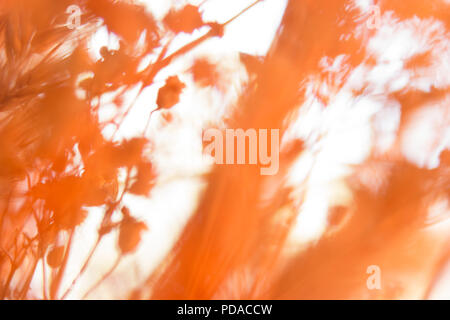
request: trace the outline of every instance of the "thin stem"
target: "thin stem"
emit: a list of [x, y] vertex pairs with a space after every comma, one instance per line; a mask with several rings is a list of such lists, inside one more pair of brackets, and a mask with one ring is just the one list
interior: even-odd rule
[[147, 120], [146, 125], [144, 129], [143, 134], [145, 136], [148, 129], [150, 125], [151, 117], [153, 113], [160, 110], [162, 108], [157, 107], [157, 108], [151, 111]]
[[11, 266], [10, 268], [11, 268], [6, 281], [0, 295], [0, 300], [3, 300], [5, 297], [11, 281], [14, 275], [17, 268], [16, 263], [14, 258], [13, 260], [7, 251], [3, 249], [2, 250], [7, 257], [9, 258]]
[[44, 300], [48, 300], [46, 284], [47, 284], [46, 278], [47, 280], [46, 274], [46, 270], [44, 258], [42, 260], [42, 273], [43, 281], [42, 279], [43, 293], [43, 298]]
[[[11, 268], [6, 282], [5, 283], [4, 287], [0, 296], [0, 300], [4, 299], [6, 295], [11, 282], [18, 268], [22, 263], [26, 255], [26, 251], [30, 245], [30, 243], [24, 246], [22, 251], [24, 252], [20, 258], [20, 253], [17, 246], [17, 242], [18, 234], [16, 234], [14, 241], [14, 260], [6, 250], [2, 249], [6, 255], [9, 259], [11, 264]], [[29, 280], [26, 281], [26, 285], [22, 290], [22, 294], [26, 294], [27, 290], [25, 290], [32, 278], [34, 274], [37, 264], [37, 260], [35, 260], [35, 263], [28, 277]]]
[[[69, 293], [73, 290], [73, 288], [76, 283], [85, 272], [91, 260], [99, 245], [105, 234], [106, 233], [99, 233], [96, 242], [92, 248], [90, 252], [78, 274], [73, 280], [71, 284], [62, 295], [61, 299], [65, 299]], [[128, 190], [130, 178], [130, 170], [128, 170], [124, 188], [121, 195], [118, 200], [112, 207], [112, 211], [116, 210], [117, 206], [122, 202], [123, 198]], [[105, 213], [100, 229], [104, 226], [106, 219], [109, 219], [109, 214], [108, 217]]]
[[[212, 27], [210, 31], [204, 35], [197, 39], [187, 44], [173, 53], [167, 57], [158, 62], [156, 62], [150, 67], [150, 71], [148, 75], [146, 80], [144, 82], [144, 86], [152, 83], [153, 79], [159, 72], [161, 70], [170, 64], [174, 59], [187, 53], [195, 48], [201, 44], [205, 41], [218, 35], [217, 29]], [[258, 0], [253, 3], [241, 11], [229, 20], [222, 24], [215, 24], [218, 28], [223, 28], [235, 20], [256, 5], [265, 0]]]
[[20, 299], [24, 299], [29, 289], [30, 285], [31, 282], [34, 276], [35, 272], [39, 260], [36, 256], [34, 260], [33, 266], [30, 271], [23, 287], [19, 296]]
[[87, 298], [88, 295], [92, 292], [103, 282], [112, 274], [119, 264], [121, 260], [122, 256], [119, 255], [116, 260], [115, 262], [109, 270], [90, 288], [89, 288], [83, 296], [82, 298], [83, 300]]
[[242, 15], [247, 11], [254, 7], [255, 6], [259, 3], [265, 0], [257, 0], [251, 4], [236, 15], [221, 25], [225, 26], [232, 22], [238, 18]]
[[[173, 38], [171, 38], [164, 47], [158, 56], [158, 57], [154, 64], [152, 65], [151, 69], [153, 72], [153, 68], [154, 66], [159, 64], [164, 58], [168, 51], [169, 47], [171, 44], [173, 40]], [[154, 110], [150, 112], [149, 117], [144, 128], [143, 135], [145, 137], [147, 131], [150, 124], [152, 114], [156, 111], [160, 110], [159, 106], [156, 106], [158, 107]]]
[[13, 190], [11, 190], [8, 195], [5, 205], [5, 207], [1, 214], [0, 219], [0, 233], [2, 233], [3, 225], [5, 216], [7, 215], [9, 209], [11, 198], [12, 198]]
[[71, 230], [67, 247], [64, 257], [63, 263], [59, 269], [57, 274], [55, 278], [52, 282], [50, 290], [50, 298], [52, 299], [56, 299], [57, 297], [58, 291], [61, 284], [62, 280], [67, 264], [71, 249], [73, 241], [74, 235], [74, 230]]
[[129, 105], [127, 109], [120, 119], [116, 124], [115, 122], [116, 128], [112, 136], [111, 140], [113, 140], [120, 128], [120, 127], [123, 123], [131, 111], [140, 95], [144, 88], [145, 87], [141, 86], [138, 91], [138, 92]]
[[64, 300], [67, 296], [73, 289], [76, 283], [86, 271], [89, 264], [103, 237], [103, 233], [97, 237], [97, 240], [95, 244], [92, 248], [90, 252], [83, 265], [78, 274], [73, 280], [71, 284], [62, 295], [61, 299]]

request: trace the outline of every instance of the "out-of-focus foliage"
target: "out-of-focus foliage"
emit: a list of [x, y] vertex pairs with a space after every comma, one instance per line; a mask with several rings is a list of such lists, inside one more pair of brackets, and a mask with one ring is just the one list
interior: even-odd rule
[[[171, 11], [163, 22], [158, 22], [144, 6], [122, 1], [98, 0], [62, 1], [20, 0], [1, 2], [1, 46], [0, 163], [1, 216], [0, 221], [0, 292], [1, 298], [17, 299], [30, 297], [29, 286], [39, 261], [54, 269], [49, 278], [49, 283], [44, 283], [44, 298], [61, 298], [63, 293], [59, 290], [69, 254], [74, 231], [86, 218], [90, 207], [104, 206], [105, 210], [103, 221], [98, 233], [98, 242], [114, 229], [119, 230], [118, 248], [122, 254], [130, 253], [139, 246], [141, 232], [146, 229], [145, 224], [135, 219], [128, 210], [122, 207], [122, 199], [126, 193], [147, 196], [151, 190], [156, 176], [149, 158], [144, 153], [149, 144], [148, 138], [143, 136], [121, 141], [106, 139], [102, 134], [103, 128], [110, 123], [119, 128], [123, 119], [119, 115], [109, 123], [100, 123], [98, 114], [99, 98], [106, 93], [114, 94], [118, 109], [123, 107], [123, 95], [132, 87], [138, 85], [152, 86], [154, 76], [171, 62], [165, 56], [138, 73], [138, 65], [146, 55], [163, 46], [161, 39], [166, 33], [191, 32], [203, 24], [198, 8], [189, 5], [180, 11]], [[89, 53], [89, 40], [102, 25], [121, 39], [119, 50], [100, 48], [101, 59], [95, 60]], [[168, 109], [178, 103], [183, 84], [174, 76], [168, 78], [166, 86], [160, 90], [157, 103], [162, 108]], [[71, 20], [67, 8], [74, 5], [81, 9], [80, 25], [75, 27], [67, 25]], [[112, 222], [111, 217], [115, 211], [121, 212], [122, 220]], [[121, 171], [126, 173], [125, 181], [118, 178]], [[138, 45], [141, 38], [145, 46]]]
[[[41, 261], [44, 276], [42, 298], [58, 299], [66, 297], [70, 290], [61, 288], [76, 228], [84, 222], [93, 206], [102, 208], [103, 214], [95, 245], [79, 273], [80, 277], [89, 266], [90, 259], [104, 236], [118, 231], [117, 245], [118, 259], [137, 250], [143, 232], [151, 232], [144, 222], [138, 220], [123, 203], [124, 194], [149, 197], [158, 175], [150, 159], [151, 143], [146, 134], [125, 140], [104, 137], [103, 129], [110, 124], [119, 130], [126, 116], [125, 93], [139, 85], [141, 90], [152, 85], [157, 74], [201, 43], [226, 32], [225, 25], [204, 21], [200, 8], [192, 5], [172, 9], [159, 21], [143, 6], [126, 1], [96, 0], [7, 0], [0, 3], [0, 299], [36, 298], [29, 289]], [[287, 185], [286, 178], [293, 163], [309, 146], [298, 139], [282, 149], [279, 174], [270, 178], [261, 176], [257, 166], [215, 166], [205, 180], [206, 186], [198, 206], [166, 260], [132, 293], [124, 292], [123, 297], [184, 299], [239, 298], [382, 298], [425, 297], [438, 271], [448, 239], [434, 238], [427, 233], [429, 207], [439, 198], [448, 201], [450, 186], [448, 151], [442, 152], [440, 164], [435, 169], [420, 168], [406, 161], [401, 153], [400, 141], [411, 115], [426, 104], [448, 99], [449, 87], [435, 85], [429, 91], [411, 87], [380, 93], [401, 104], [401, 125], [393, 149], [381, 155], [374, 152], [363, 164], [354, 167], [346, 183], [352, 192], [352, 203], [331, 209], [329, 225], [322, 238], [292, 256], [284, 253], [303, 198], [293, 196], [293, 187]], [[370, 65], [375, 58], [367, 52], [368, 35], [356, 32], [363, 22], [354, 0], [289, 0], [279, 31], [267, 55], [260, 57], [242, 54], [241, 59], [250, 77], [227, 124], [234, 128], [272, 128], [287, 132], [291, 117], [306, 100], [305, 84], [313, 75], [328, 80], [333, 76], [319, 68], [323, 57], [346, 56], [347, 69], [334, 84], [337, 91], [342, 89], [349, 74], [363, 63]], [[441, 0], [398, 1], [379, 2], [382, 12], [390, 10], [399, 22], [413, 17], [441, 20], [449, 35], [449, 3]], [[189, 70], [197, 86], [223, 88], [217, 66], [207, 58], [198, 58]], [[166, 79], [154, 103], [157, 109], [170, 109], [180, 102], [185, 85], [176, 74]], [[121, 40], [117, 50], [102, 47], [98, 61], [89, 54], [89, 40], [103, 25]], [[365, 290], [364, 268], [374, 260], [379, 261], [390, 284], [375, 293]], [[113, 95], [118, 115], [108, 122], [100, 121], [98, 104], [105, 94]], [[171, 54], [167, 54], [168, 43], [180, 34], [190, 34], [206, 28], [204, 35]], [[67, 9], [71, 4], [81, 7], [81, 25], [74, 29], [67, 27]], [[432, 53], [428, 52], [404, 63], [408, 71], [432, 64]], [[144, 68], [138, 68], [149, 54], [158, 57]], [[376, 189], [365, 183], [367, 177], [382, 181]], [[327, 104], [329, 97], [316, 91], [316, 98]], [[274, 190], [268, 200], [261, 200], [267, 189]], [[354, 97], [364, 96], [371, 88], [364, 88]], [[240, 279], [248, 272], [251, 279]]]

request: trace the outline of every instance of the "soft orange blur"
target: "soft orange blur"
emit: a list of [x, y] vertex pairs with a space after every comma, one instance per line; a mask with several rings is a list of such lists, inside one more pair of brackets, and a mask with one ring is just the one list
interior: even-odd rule
[[[364, 77], [358, 90], [350, 86], [352, 75], [388, 64], [375, 55], [370, 43], [377, 31], [365, 28], [366, 18], [354, 0], [289, 0], [281, 24], [266, 56], [238, 55], [249, 77], [239, 89], [239, 97], [215, 125], [230, 128], [279, 129], [283, 138], [279, 172], [273, 176], [261, 176], [259, 165], [216, 165], [200, 177], [204, 185], [195, 208], [173, 246], [154, 270], [148, 270], [144, 279], [132, 289], [121, 293], [122, 298], [139, 299], [427, 299], [441, 278], [450, 256], [449, 227], [450, 165], [448, 134], [450, 126], [450, 73], [443, 75], [435, 71], [448, 62], [438, 60], [435, 49], [450, 54], [450, 3], [443, 0], [377, 1], [386, 24], [393, 28], [418, 18], [426, 26], [437, 21], [441, 29], [428, 36], [436, 40], [427, 51], [408, 58], [386, 86], [379, 88]], [[161, 182], [152, 154], [157, 148], [149, 131], [150, 117], [161, 114], [162, 125], [169, 124], [178, 116], [175, 106], [183, 101], [183, 91], [191, 85], [202, 90], [212, 88], [221, 94], [229, 90], [221, 69], [215, 65], [213, 57], [196, 57], [186, 72], [193, 77], [189, 84], [178, 74], [170, 75], [157, 89], [157, 98], [148, 104], [144, 126], [131, 138], [118, 138], [117, 134], [136, 102], [128, 103], [130, 91], [137, 88], [138, 95], [158, 84], [155, 77], [207, 41], [220, 41], [233, 19], [223, 23], [203, 21], [201, 8], [191, 5], [171, 9], [160, 22], [145, 6], [123, 1], [97, 0], [11, 0], [0, 3], [0, 299], [64, 299], [91, 266], [91, 259], [103, 241], [115, 235], [117, 255], [109, 269], [86, 287], [84, 299], [110, 278], [119, 264], [137, 250], [144, 235], [154, 231], [123, 202], [127, 196], [151, 198], [154, 190]], [[307, 154], [314, 153], [327, 133], [313, 131], [309, 137], [290, 134], [310, 100], [318, 101], [324, 114], [342, 92], [350, 92], [352, 101], [373, 97], [381, 101], [380, 114], [394, 104], [399, 106], [400, 114], [395, 136], [386, 148], [372, 148], [362, 162], [346, 164], [347, 174], [335, 183], [351, 195], [328, 207], [324, 229], [318, 238], [299, 244], [292, 237], [308, 194], [308, 175], [298, 183], [291, 183], [292, 168]], [[417, 120], [429, 107], [437, 107], [442, 124], [431, 129], [435, 138], [428, 152], [438, 159], [433, 165], [416, 163], [410, 153], [410, 135], [422, 135]], [[78, 228], [93, 214], [92, 208], [100, 208], [102, 213], [93, 246], [83, 249], [88, 253], [73, 278], [67, 271]], [[102, 46], [97, 61], [90, 53], [91, 37], [104, 25], [121, 40], [117, 50]], [[382, 287], [374, 291], [367, 287], [367, 267], [377, 265], [381, 271]], [[79, 27], [67, 28], [69, 5], [77, 5], [82, 13]], [[323, 61], [345, 56], [345, 64], [337, 71], [324, 70]], [[168, 50], [173, 40], [184, 34], [194, 35], [195, 39], [175, 50]], [[114, 106], [111, 117], [106, 121], [101, 116], [104, 99]], [[410, 78], [401, 86], [394, 82], [402, 77], [401, 71], [410, 72]], [[30, 284], [39, 275], [42, 292], [33, 291]], [[375, 123], [371, 123], [373, 146], [378, 137]], [[422, 86], [416, 80], [425, 72], [429, 82]], [[257, 0], [248, 12], [265, 3]], [[320, 127], [321, 117], [312, 119]]]

